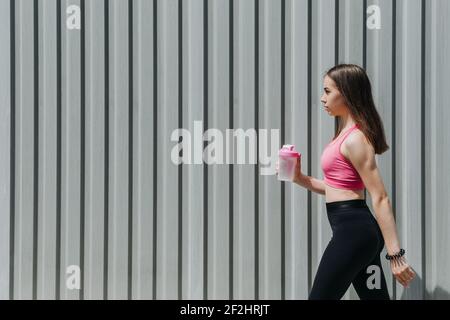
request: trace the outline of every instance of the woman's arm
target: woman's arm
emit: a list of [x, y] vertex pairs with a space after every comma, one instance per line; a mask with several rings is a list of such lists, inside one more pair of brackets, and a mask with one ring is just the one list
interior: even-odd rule
[[[373, 148], [365, 139], [363, 133], [357, 132], [357, 134], [351, 135], [344, 142], [343, 152], [344, 157], [348, 158], [358, 172], [371, 196], [373, 206], [376, 218], [382, 233], [388, 254], [391, 255], [398, 253], [400, 249], [400, 243], [398, 238], [396, 225], [391, 205], [375, 160], [375, 153]], [[402, 285], [406, 286], [416, 276], [404, 258], [400, 261], [391, 260], [391, 268], [393, 273], [397, 279]]]
[[397, 253], [400, 248], [399, 242], [397, 234], [395, 221], [389, 199], [375, 160], [375, 153], [373, 147], [361, 139], [362, 132], [349, 136], [347, 140], [343, 142], [343, 156], [349, 159], [359, 174], [371, 196], [373, 206], [377, 220], [384, 237], [386, 248], [389, 254]]
[[[301, 159], [299, 158], [298, 157], [295, 170], [295, 174], [292, 182], [308, 189], [312, 191], [320, 194], [325, 195], [325, 185], [323, 180], [319, 180], [315, 178], [308, 176], [303, 175], [301, 171]], [[278, 174], [278, 162], [277, 160], [275, 169], [276, 171], [277, 176]]]
[[387, 253], [390, 255], [392, 255], [399, 252], [400, 246], [398, 238], [396, 229], [396, 225], [391, 205], [388, 196], [383, 196], [375, 199], [372, 198], [372, 203], [378, 223], [382, 232], [385, 242]]
[[295, 178], [293, 182], [299, 185], [312, 191], [320, 194], [325, 195], [325, 184], [323, 180], [320, 180], [310, 176], [307, 176], [302, 174], [297, 178]]

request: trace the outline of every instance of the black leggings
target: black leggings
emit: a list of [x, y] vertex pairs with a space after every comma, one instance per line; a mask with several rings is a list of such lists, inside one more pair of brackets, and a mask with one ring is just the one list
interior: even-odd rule
[[332, 202], [326, 203], [327, 213], [332, 230], [332, 237], [322, 256], [309, 297], [310, 300], [325, 299], [341, 299], [352, 283], [360, 299], [365, 300], [375, 299], [386, 300], [390, 299], [382, 267], [380, 261], [380, 254], [384, 246], [383, 236], [376, 220], [364, 200], [357, 199]]

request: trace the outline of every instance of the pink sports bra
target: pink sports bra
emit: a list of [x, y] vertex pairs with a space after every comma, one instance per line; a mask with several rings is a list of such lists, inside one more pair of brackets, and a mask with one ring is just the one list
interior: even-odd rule
[[321, 164], [324, 175], [324, 182], [328, 185], [339, 189], [358, 190], [366, 188], [359, 174], [350, 161], [343, 156], [340, 151], [340, 146], [345, 139], [354, 129], [358, 127], [358, 124], [356, 124], [350, 128], [335, 140], [329, 143], [324, 150], [321, 157]]

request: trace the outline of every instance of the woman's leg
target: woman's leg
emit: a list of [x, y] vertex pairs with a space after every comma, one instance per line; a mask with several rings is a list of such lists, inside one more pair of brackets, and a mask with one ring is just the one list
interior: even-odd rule
[[358, 261], [355, 261], [355, 251], [353, 251], [351, 247], [346, 247], [346, 241], [340, 241], [339, 237], [333, 237], [329, 243], [322, 256], [313, 284], [309, 297], [309, 300], [338, 300], [342, 298], [360, 269]]
[[341, 299], [353, 281], [360, 275], [359, 281], [357, 283], [358, 289], [362, 290], [363, 273], [360, 272], [373, 261], [375, 253], [379, 252], [377, 231], [372, 225], [365, 223], [351, 223], [344, 227], [339, 227], [336, 231], [323, 254], [316, 274], [309, 298], [310, 300], [321, 299]]
[[352, 283], [358, 295], [361, 300], [390, 300], [390, 298], [383, 270], [381, 265], [379, 253], [374, 260], [368, 265], [359, 272], [355, 278]]

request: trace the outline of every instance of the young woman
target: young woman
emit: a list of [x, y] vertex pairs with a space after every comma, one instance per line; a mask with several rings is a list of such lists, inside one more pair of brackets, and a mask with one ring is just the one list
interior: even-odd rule
[[[357, 65], [343, 64], [331, 68], [324, 77], [324, 94], [320, 97], [327, 113], [338, 118], [338, 126], [333, 140], [325, 147], [321, 159], [321, 164], [324, 175], [324, 181], [301, 174], [301, 164], [299, 158], [296, 168], [296, 174], [293, 182], [312, 191], [325, 195], [327, 214], [332, 230], [332, 237], [323, 254], [308, 299], [340, 299], [352, 283], [360, 299], [390, 299], [380, 259], [380, 253], [385, 245], [387, 250], [386, 259], [390, 260], [391, 270], [395, 277], [403, 286], [408, 287], [415, 274], [406, 261], [403, 250], [400, 245], [396, 230], [396, 226], [390, 202], [375, 160], [375, 154], [381, 154], [388, 149], [385, 137], [383, 125], [373, 101], [370, 82], [365, 71]], [[364, 199], [364, 188], [369, 191], [375, 213], [374, 218]]]

